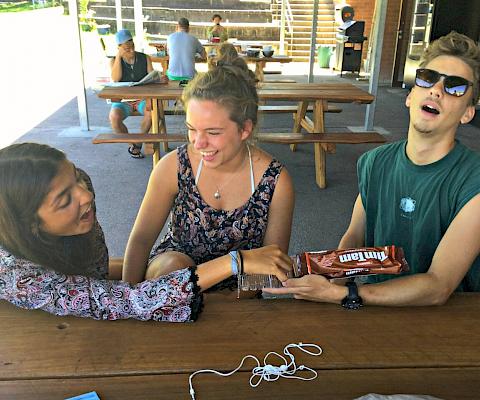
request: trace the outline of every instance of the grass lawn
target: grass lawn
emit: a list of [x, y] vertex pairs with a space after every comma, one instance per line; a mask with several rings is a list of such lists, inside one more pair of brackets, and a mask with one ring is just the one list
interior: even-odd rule
[[0, 13], [5, 12], [20, 12], [34, 10], [36, 9], [50, 7], [58, 5], [57, 1], [45, 1], [40, 5], [38, 0], [36, 0], [35, 4], [29, 1], [17, 2], [0, 2]]

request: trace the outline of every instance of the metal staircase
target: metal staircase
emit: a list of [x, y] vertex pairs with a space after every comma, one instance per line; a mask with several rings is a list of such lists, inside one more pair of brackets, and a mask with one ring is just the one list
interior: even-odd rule
[[[286, 0], [286, 28], [285, 41], [287, 54], [296, 61], [308, 61], [310, 50], [310, 43], [314, 0]], [[317, 26], [316, 46], [327, 44], [334, 45], [336, 29], [335, 20], [335, 8], [333, 0], [319, 0]], [[272, 10], [274, 10], [274, 14], [280, 21], [281, 5], [282, 0], [275, 0]]]

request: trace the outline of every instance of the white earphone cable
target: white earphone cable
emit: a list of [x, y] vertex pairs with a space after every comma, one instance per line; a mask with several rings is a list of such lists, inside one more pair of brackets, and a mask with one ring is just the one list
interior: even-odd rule
[[[195, 400], [195, 392], [193, 388], [193, 377], [198, 374], [203, 373], [213, 373], [225, 377], [232, 375], [242, 368], [245, 361], [250, 358], [256, 362], [257, 366], [252, 369], [252, 375], [249, 380], [250, 386], [254, 388], [258, 386], [263, 380], [269, 382], [275, 381], [282, 377], [290, 379], [297, 379], [306, 381], [315, 379], [318, 375], [315, 370], [304, 365], [296, 366], [294, 355], [289, 351], [296, 348], [310, 355], [315, 356], [321, 355], [323, 351], [321, 347], [315, 344], [303, 344], [302, 342], [289, 344], [284, 348], [283, 353], [286, 357], [278, 353], [272, 351], [267, 353], [264, 358], [262, 367], [258, 358], [252, 355], [248, 355], [243, 358], [237, 368], [229, 372], [224, 373], [210, 369], [204, 369], [196, 371], [189, 376], [189, 390], [192, 400]], [[272, 356], [277, 356], [281, 361], [281, 365], [275, 366], [267, 363], [267, 359]], [[295, 375], [298, 371], [308, 371], [313, 374], [308, 377], [299, 376]], [[307, 349], [312, 347], [312, 351]]]

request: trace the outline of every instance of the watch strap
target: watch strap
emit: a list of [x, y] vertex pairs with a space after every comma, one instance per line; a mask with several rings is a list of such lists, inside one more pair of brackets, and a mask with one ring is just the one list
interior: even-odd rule
[[358, 295], [358, 289], [357, 284], [353, 281], [349, 281], [345, 284], [348, 289], [348, 295], [343, 299], [341, 304], [344, 308], [352, 310], [356, 310], [360, 308], [363, 304], [362, 298]]

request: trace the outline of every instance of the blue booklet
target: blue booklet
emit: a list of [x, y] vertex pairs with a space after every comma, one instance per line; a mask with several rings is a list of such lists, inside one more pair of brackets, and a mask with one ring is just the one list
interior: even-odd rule
[[82, 394], [77, 396], [65, 399], [66, 400], [100, 400], [96, 392], [90, 392], [88, 393]]

